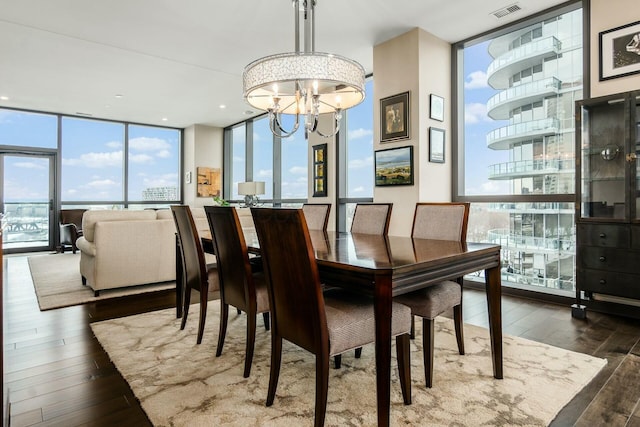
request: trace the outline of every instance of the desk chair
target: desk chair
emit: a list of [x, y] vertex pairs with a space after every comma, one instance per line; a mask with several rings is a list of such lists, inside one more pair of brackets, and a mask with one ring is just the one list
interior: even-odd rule
[[[330, 357], [375, 341], [375, 327], [373, 303], [370, 297], [349, 294], [336, 289], [323, 293], [313, 248], [303, 212], [298, 209], [283, 209], [251, 208], [260, 245], [269, 294], [272, 320], [271, 366], [267, 402], [268, 407], [274, 402], [281, 363], [283, 338], [316, 355], [316, 382], [315, 427], [324, 425], [327, 402], [329, 363]], [[392, 335], [396, 337], [397, 358], [401, 385], [405, 404], [411, 404], [409, 347], [410, 309], [399, 304], [392, 304]]]
[[225, 339], [229, 312], [229, 304], [247, 313], [246, 344], [245, 356], [244, 377], [249, 377], [253, 358], [256, 329], [256, 315], [262, 312], [266, 329], [269, 330], [269, 303], [267, 289], [263, 272], [253, 273], [243, 231], [235, 207], [204, 206], [211, 232], [214, 249], [216, 256], [220, 290], [221, 313], [219, 338], [215, 357], [221, 356]]
[[[463, 324], [462, 319], [462, 290], [463, 278], [459, 277], [454, 281], [446, 281], [406, 294], [395, 297], [394, 300], [411, 308], [412, 316], [423, 317], [423, 355], [426, 387], [432, 388], [433, 378], [434, 318], [453, 308], [456, 336], [459, 353], [464, 356]], [[413, 238], [466, 242], [467, 227], [470, 203], [416, 203], [412, 233]], [[411, 337], [416, 336], [412, 317]]]
[[302, 206], [306, 222], [309, 230], [316, 230], [325, 231], [327, 228], [328, 221], [331, 208], [331, 204], [309, 204], [307, 203]]
[[207, 266], [202, 246], [190, 208], [186, 205], [172, 205], [171, 208], [176, 227], [182, 265], [182, 276], [184, 293], [181, 330], [185, 328], [190, 304], [192, 288], [199, 291], [200, 301], [200, 315], [197, 339], [197, 344], [201, 344], [205, 324], [208, 298], [208, 292], [219, 289], [218, 274], [217, 268], [213, 265]]

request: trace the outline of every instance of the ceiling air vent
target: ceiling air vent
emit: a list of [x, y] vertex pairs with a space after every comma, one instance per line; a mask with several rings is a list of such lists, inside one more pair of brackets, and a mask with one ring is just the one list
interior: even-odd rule
[[494, 16], [499, 19], [516, 12], [521, 10], [521, 7], [517, 4], [512, 4], [512, 5], [504, 7], [491, 13]]

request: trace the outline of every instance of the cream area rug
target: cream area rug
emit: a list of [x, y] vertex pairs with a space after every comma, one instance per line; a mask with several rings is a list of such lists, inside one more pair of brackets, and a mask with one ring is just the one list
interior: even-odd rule
[[118, 297], [175, 288], [175, 282], [169, 282], [110, 290], [102, 290], [99, 297], [95, 297], [92, 288], [82, 285], [79, 266], [80, 254], [64, 253], [66, 254], [55, 254], [37, 255], [28, 257], [28, 262], [36, 294], [41, 311], [87, 303]]
[[[94, 333], [130, 386], [155, 426], [312, 426], [315, 400], [315, 356], [284, 340], [282, 365], [275, 402], [271, 407], [265, 407], [270, 367], [270, 337], [259, 316], [254, 360], [250, 378], [243, 378], [246, 315], [231, 310], [225, 345], [221, 357], [215, 357], [219, 319], [219, 301], [210, 301], [204, 338], [201, 345], [196, 344], [199, 305], [192, 305], [186, 329], [181, 332], [174, 308], [91, 324]], [[438, 317], [436, 325], [434, 387], [428, 390], [424, 385], [420, 323], [416, 321], [417, 337], [411, 344], [413, 404], [403, 405], [393, 348], [391, 396], [391, 425], [454, 426], [547, 426], [556, 415], [606, 364], [605, 360], [515, 337], [504, 336], [504, 380], [493, 379], [488, 330], [468, 324], [464, 326], [466, 356], [458, 355], [453, 321]], [[343, 355], [341, 369], [330, 369], [326, 426], [375, 426], [377, 422], [374, 345], [364, 347], [361, 359], [355, 359], [352, 353]]]

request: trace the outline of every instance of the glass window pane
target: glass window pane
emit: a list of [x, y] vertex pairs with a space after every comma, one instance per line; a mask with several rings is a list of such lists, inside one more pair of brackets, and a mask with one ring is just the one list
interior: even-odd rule
[[[269, 127], [269, 122], [267, 117], [254, 121], [253, 127], [254, 131], [253, 138], [253, 181], [261, 181], [265, 182], [265, 194], [259, 197], [262, 199], [273, 199], [273, 135]], [[292, 138], [283, 140], [282, 144], [286, 144], [290, 142]]]
[[27, 112], [4, 109], [0, 109], [0, 145], [20, 146], [27, 147], [49, 148], [53, 149], [57, 148], [57, 116], [53, 115]]
[[291, 138], [282, 139], [281, 146], [281, 156], [282, 160], [281, 171], [281, 199], [306, 199], [308, 196], [308, 142], [304, 139], [304, 130], [299, 130]]
[[128, 162], [128, 201], [180, 201], [179, 191], [180, 143], [181, 131], [174, 129], [135, 125], [129, 125]]
[[120, 123], [66, 117], [62, 118], [62, 145], [61, 198], [62, 202], [79, 201], [120, 201], [124, 199], [123, 170], [124, 125]]
[[245, 170], [246, 166], [246, 127], [244, 124], [233, 128], [231, 135], [232, 139], [231, 144], [232, 171], [231, 172], [232, 177], [231, 200], [238, 200], [243, 199], [244, 196], [238, 196], [238, 182], [245, 182], [245, 178], [246, 174]]
[[360, 198], [373, 197], [374, 179], [373, 166], [373, 79], [368, 79], [365, 85], [365, 99], [362, 103], [346, 112], [347, 124], [347, 160], [348, 164], [346, 173], [347, 187], [347, 198]]

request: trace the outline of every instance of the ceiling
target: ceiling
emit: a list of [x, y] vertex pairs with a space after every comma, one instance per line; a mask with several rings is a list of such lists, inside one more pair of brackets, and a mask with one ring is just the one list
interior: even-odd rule
[[[176, 0], [0, 0], [0, 98], [0, 106], [69, 114], [87, 115], [97, 118], [179, 127], [201, 124], [224, 127], [257, 115], [242, 98], [242, 72], [245, 65], [261, 56], [294, 50], [294, 15], [290, 0], [189, 0], [185, 2]], [[564, 0], [518, 1], [521, 10], [498, 20], [491, 12], [516, 3], [512, 0], [318, 0], [316, 8], [316, 51], [339, 54], [361, 62], [367, 73], [372, 73], [373, 46], [418, 27], [442, 39], [453, 43], [559, 4]]]

